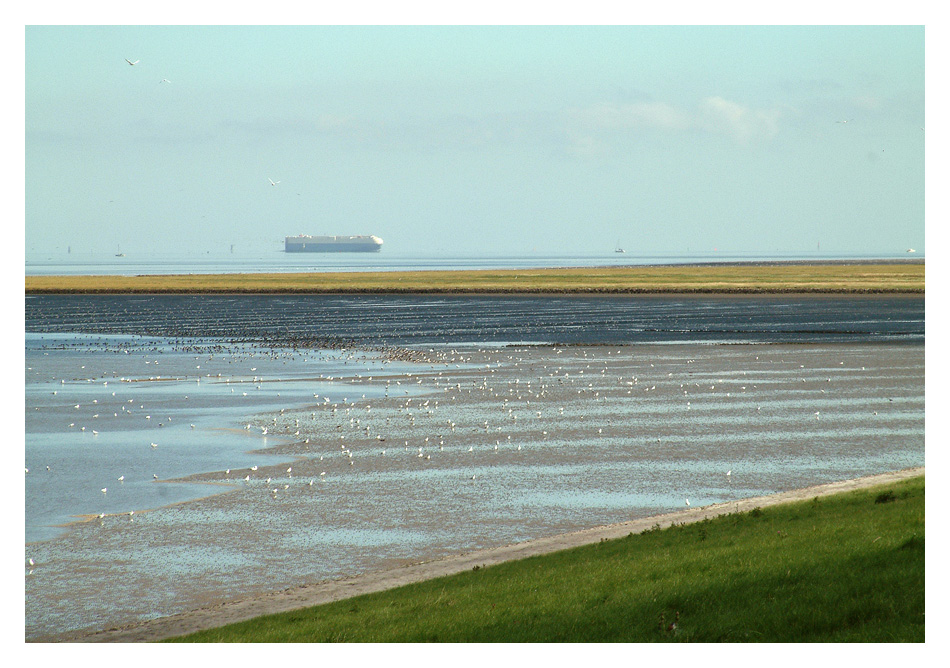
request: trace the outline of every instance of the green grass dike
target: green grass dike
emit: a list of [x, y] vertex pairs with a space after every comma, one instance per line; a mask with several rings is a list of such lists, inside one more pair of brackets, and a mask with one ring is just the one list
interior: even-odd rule
[[924, 642], [924, 476], [895, 483], [658, 529], [546, 555], [505, 563], [315, 607], [262, 617], [172, 640], [187, 642], [547, 642]]
[[210, 293], [399, 294], [427, 293], [510, 294], [807, 294], [922, 294], [924, 290], [924, 263], [883, 262], [879, 263], [799, 263], [696, 265], [506, 270], [483, 270], [380, 272], [199, 274], [116, 276], [26, 276], [25, 281], [26, 294], [61, 293], [106, 294], [129, 293]]

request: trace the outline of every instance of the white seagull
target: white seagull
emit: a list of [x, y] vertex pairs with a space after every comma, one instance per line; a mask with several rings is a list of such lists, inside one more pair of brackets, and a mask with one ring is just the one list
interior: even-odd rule
[[281, 181], [278, 181], [276, 182], [269, 178], [268, 179], [268, 180], [272, 186], [276, 187], [280, 182]]
[[133, 66], [139, 63], [140, 61], [141, 60], [137, 60], [133, 62], [128, 59], [125, 59], [127, 63], [131, 66]]

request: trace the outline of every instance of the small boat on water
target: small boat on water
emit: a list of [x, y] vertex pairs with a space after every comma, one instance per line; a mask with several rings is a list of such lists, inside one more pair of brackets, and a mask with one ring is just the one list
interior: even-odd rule
[[621, 246], [620, 247], [619, 238], [615, 248], [615, 252], [618, 253], [625, 253], [626, 251]]

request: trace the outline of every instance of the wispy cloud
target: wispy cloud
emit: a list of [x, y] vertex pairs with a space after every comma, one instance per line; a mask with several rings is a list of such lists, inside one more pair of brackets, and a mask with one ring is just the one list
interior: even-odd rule
[[775, 110], [753, 109], [717, 96], [704, 99], [700, 105], [698, 123], [702, 128], [712, 132], [720, 132], [729, 136], [739, 143], [743, 145], [755, 140], [770, 139], [778, 132], [779, 111]]
[[741, 145], [772, 139], [777, 133], [781, 114], [778, 109], [757, 109], [717, 96], [702, 99], [693, 109], [685, 109], [661, 102], [610, 103], [605, 102], [570, 111], [568, 115], [568, 132], [574, 153], [588, 155], [606, 150], [615, 140], [650, 133], [702, 132], [724, 136]]
[[649, 102], [639, 102], [626, 104], [602, 103], [572, 112], [573, 119], [593, 129], [605, 129], [609, 130], [624, 129], [649, 128], [676, 130], [686, 129], [693, 123], [689, 115], [665, 103]]
[[518, 150], [550, 150], [554, 145], [578, 156], [606, 155], [614, 147], [639, 138], [689, 133], [721, 136], [741, 146], [768, 140], [777, 135], [781, 113], [778, 109], [758, 109], [716, 96], [700, 100], [691, 109], [651, 99], [622, 102], [602, 102], [564, 112], [553, 109], [528, 112], [507, 110], [461, 113], [426, 113], [422, 110], [414, 114], [378, 112], [332, 114], [316, 112], [310, 115], [304, 110], [289, 114], [247, 117], [229, 117], [207, 121], [212, 132], [263, 140], [293, 138], [306, 141], [313, 138], [365, 149], [434, 152], [459, 150], [463, 151]]

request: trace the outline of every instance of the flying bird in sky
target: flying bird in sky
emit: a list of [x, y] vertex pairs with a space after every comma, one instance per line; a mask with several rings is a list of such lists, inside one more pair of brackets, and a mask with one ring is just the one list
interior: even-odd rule
[[276, 187], [280, 182], [280, 181], [275, 182], [269, 178], [268, 177], [268, 181], [269, 181], [271, 185]]
[[141, 60], [137, 60], [133, 62], [128, 59], [125, 59], [127, 63], [131, 66], [133, 66], [139, 63], [140, 61]]

